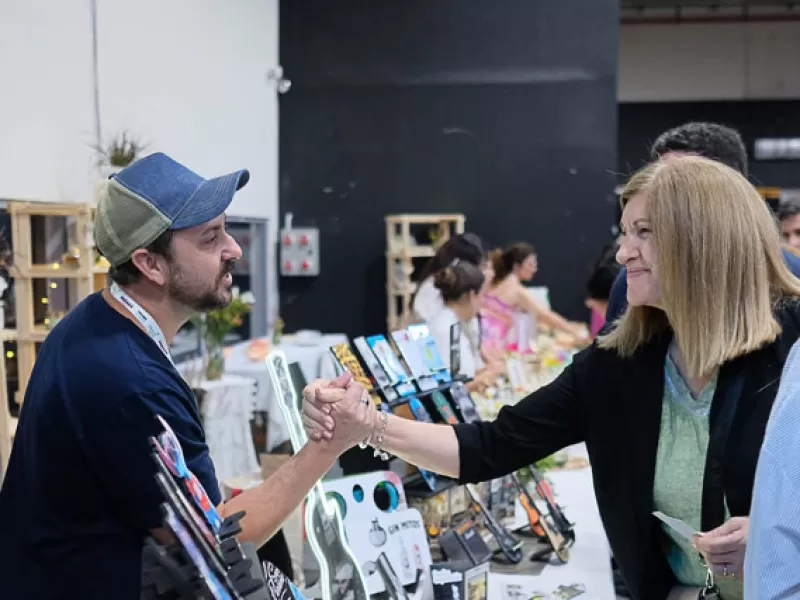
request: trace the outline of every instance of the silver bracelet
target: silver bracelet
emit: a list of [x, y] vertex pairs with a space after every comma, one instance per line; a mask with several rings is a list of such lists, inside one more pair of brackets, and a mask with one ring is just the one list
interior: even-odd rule
[[[358, 443], [358, 447], [361, 449], [366, 449], [370, 445], [374, 431], [374, 426], [373, 429], [370, 433], [368, 437], [361, 442]], [[365, 403], [365, 397], [368, 403], [369, 401], [369, 397], [365, 395], [360, 402]]]
[[387, 412], [381, 412], [381, 426], [374, 449], [374, 457], [377, 457], [384, 461], [388, 461], [390, 457], [388, 453], [383, 450], [383, 440], [389, 417]]

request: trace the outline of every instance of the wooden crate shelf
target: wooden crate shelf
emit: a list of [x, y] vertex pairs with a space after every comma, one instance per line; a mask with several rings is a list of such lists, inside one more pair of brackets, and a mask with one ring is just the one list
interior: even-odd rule
[[[18, 404], [22, 403], [36, 357], [36, 345], [43, 342], [49, 333], [48, 327], [34, 321], [34, 281], [42, 279], [67, 279], [72, 283], [69, 294], [74, 302], [78, 302], [97, 289], [98, 281], [103, 283], [107, 269], [95, 265], [95, 257], [91, 234], [93, 207], [88, 204], [63, 204], [39, 202], [8, 201], [8, 210], [11, 220], [13, 247], [13, 261], [8, 273], [14, 279], [16, 329], [5, 329], [0, 332], [0, 342], [16, 341], [18, 388], [15, 399]], [[58, 217], [73, 219], [74, 233], [72, 247], [78, 253], [74, 264], [55, 263], [37, 264], [31, 262], [34, 250], [31, 217]], [[0, 364], [0, 468], [4, 473], [17, 423], [8, 410], [7, 379], [4, 359]]]
[[[387, 326], [389, 332], [405, 327], [411, 322], [413, 315], [411, 301], [418, 285], [411, 281], [411, 276], [414, 270], [413, 258], [432, 258], [439, 246], [448, 240], [451, 236], [464, 233], [466, 217], [462, 214], [398, 214], [385, 216], [387, 243], [386, 253], [387, 263]], [[436, 228], [436, 245], [426, 244], [416, 244], [411, 234], [411, 225]]]

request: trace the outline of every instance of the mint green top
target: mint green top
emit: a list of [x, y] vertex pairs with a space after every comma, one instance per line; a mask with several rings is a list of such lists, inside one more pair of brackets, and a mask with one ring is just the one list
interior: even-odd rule
[[[703, 480], [709, 437], [709, 413], [717, 382], [716, 373], [696, 399], [668, 354], [665, 364], [665, 383], [653, 494], [654, 509], [684, 521], [697, 531], [701, 531], [701, 513]], [[691, 544], [666, 525], [662, 524], [664, 550], [671, 568], [677, 579], [682, 585], [703, 586], [706, 578], [706, 568], [702, 566], [698, 553]], [[740, 580], [718, 576], [714, 578], [724, 600], [743, 600], [743, 586]]]

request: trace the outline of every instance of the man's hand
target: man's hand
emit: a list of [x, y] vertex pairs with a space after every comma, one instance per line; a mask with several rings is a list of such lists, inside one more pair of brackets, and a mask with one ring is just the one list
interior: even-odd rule
[[342, 452], [348, 449], [357, 443], [367, 440], [372, 434], [377, 420], [377, 413], [374, 403], [361, 385], [352, 381], [351, 376], [347, 373], [331, 381], [317, 380], [303, 390], [303, 423], [310, 438], [315, 441], [328, 440]]
[[743, 569], [748, 530], [749, 517], [733, 517], [721, 526], [715, 529], [697, 536], [693, 539], [696, 549], [701, 552], [714, 574], [724, 576], [741, 578]]

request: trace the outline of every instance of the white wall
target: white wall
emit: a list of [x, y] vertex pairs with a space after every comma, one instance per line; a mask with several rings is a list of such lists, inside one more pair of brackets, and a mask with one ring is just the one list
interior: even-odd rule
[[[100, 114], [104, 139], [125, 129], [152, 143], [148, 151], [163, 150], [206, 177], [245, 167], [251, 170], [251, 183], [236, 196], [230, 215], [269, 218], [274, 232], [278, 214], [277, 135], [277, 93], [265, 74], [278, 63], [278, 0], [97, 0]], [[90, 146], [94, 141], [91, 7], [90, 0], [2, 0], [0, 8], [0, 197], [68, 201], [90, 201], [96, 178]]]
[[163, 150], [204, 176], [213, 176], [244, 167], [251, 171], [251, 181], [236, 197], [229, 213], [236, 216], [269, 218], [274, 225], [277, 215], [277, 93], [265, 76], [268, 70], [278, 64], [278, 0], [137, 0], [133, 2], [98, 0], [100, 103], [104, 136], [127, 129], [152, 142], [152, 150]]
[[89, 146], [94, 142], [91, 54], [91, 22], [87, 1], [61, 0], [3, 0], [0, 4], [0, 199], [45, 199], [55, 201], [76, 201], [85, 199], [91, 194], [92, 152]]
[[746, 23], [665, 24], [622, 25], [620, 35], [618, 95], [620, 101], [661, 101], [775, 99], [800, 98], [800, 22], [752, 22]]

